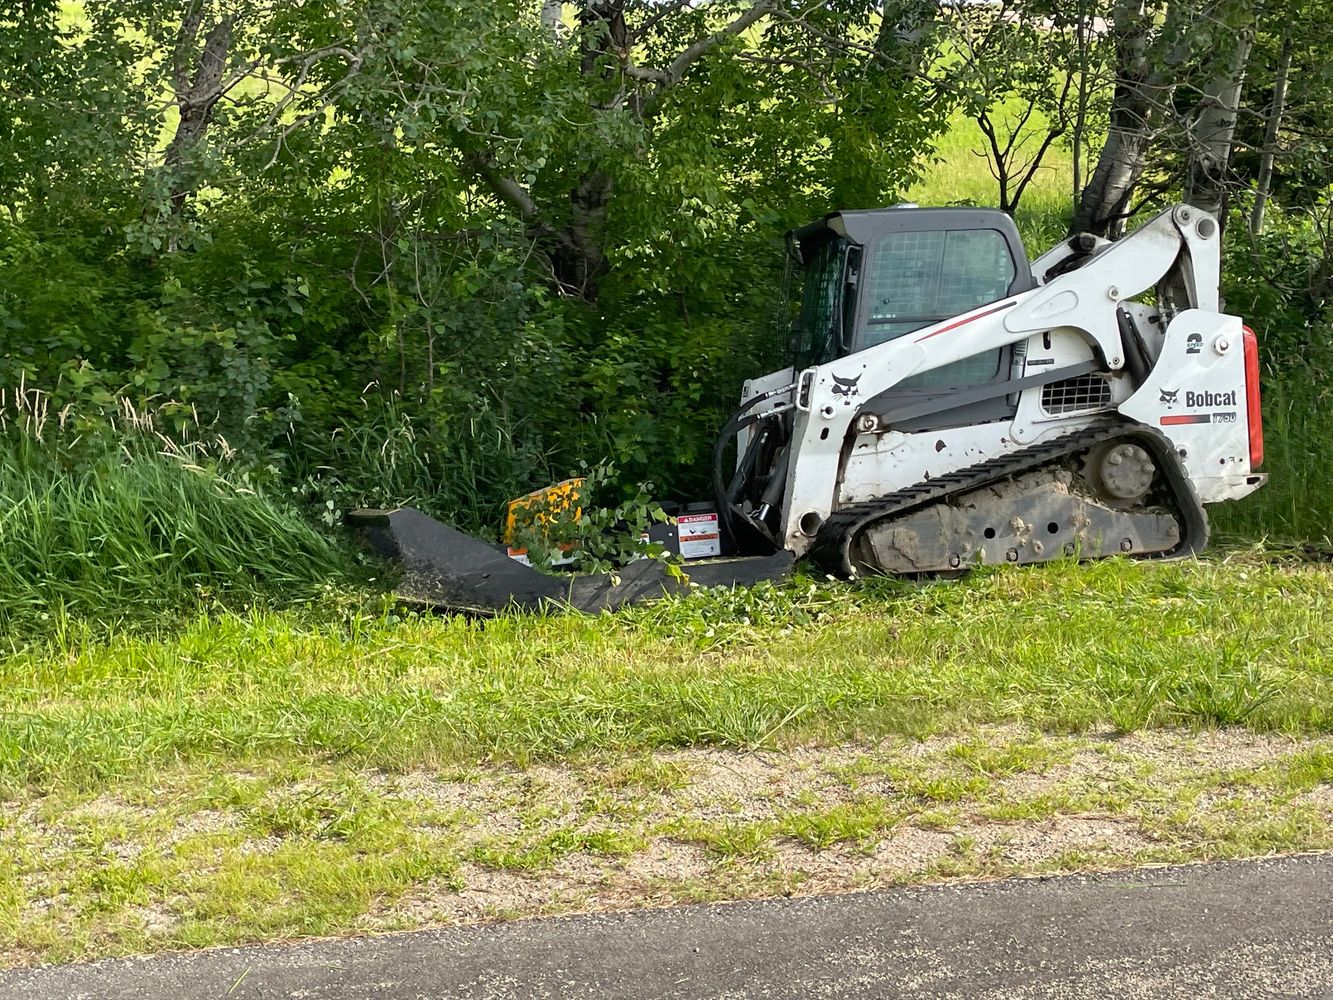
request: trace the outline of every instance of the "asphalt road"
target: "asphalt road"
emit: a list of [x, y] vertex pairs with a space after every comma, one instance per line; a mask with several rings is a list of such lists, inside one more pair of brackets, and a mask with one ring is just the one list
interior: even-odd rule
[[1030, 880], [542, 920], [363, 939], [232, 949], [0, 973], [0, 997], [11, 1000], [436, 1000], [440, 998], [860, 998], [1247, 998], [1333, 998], [1333, 855], [1143, 871], [1113, 876]]

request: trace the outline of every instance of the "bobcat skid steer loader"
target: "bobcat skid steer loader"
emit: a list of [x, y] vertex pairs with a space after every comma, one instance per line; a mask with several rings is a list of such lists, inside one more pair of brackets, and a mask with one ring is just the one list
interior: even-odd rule
[[[1219, 312], [1220, 248], [1217, 220], [1187, 205], [1168, 209], [1120, 241], [1076, 236], [1029, 263], [1011, 218], [995, 210], [901, 207], [835, 213], [787, 235], [803, 279], [792, 366], [745, 383], [741, 407], [723, 429], [714, 452], [714, 504], [688, 507], [667, 546], [686, 557], [685, 574], [695, 585], [746, 584], [784, 576], [799, 556], [836, 575], [946, 573], [980, 563], [1037, 563], [1060, 557], [1170, 557], [1198, 553], [1208, 542], [1205, 504], [1244, 497], [1263, 484], [1257, 341], [1241, 319]], [[656, 560], [632, 563], [618, 574], [563, 578], [542, 574], [411, 509], [349, 514], [377, 550], [404, 564], [403, 595], [438, 606], [483, 612], [556, 603], [593, 611], [660, 596], [686, 584]]]

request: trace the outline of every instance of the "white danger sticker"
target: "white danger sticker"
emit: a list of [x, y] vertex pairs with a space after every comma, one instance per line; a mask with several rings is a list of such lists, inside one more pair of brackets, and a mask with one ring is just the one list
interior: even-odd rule
[[718, 514], [712, 513], [679, 515], [676, 519], [679, 533], [680, 555], [687, 560], [721, 555]]

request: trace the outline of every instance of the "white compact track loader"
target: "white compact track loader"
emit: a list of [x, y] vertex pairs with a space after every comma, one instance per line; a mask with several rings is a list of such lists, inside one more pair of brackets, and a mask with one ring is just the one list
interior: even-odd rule
[[[686, 573], [696, 584], [742, 583], [781, 576], [803, 555], [834, 575], [944, 573], [983, 563], [1035, 563], [1062, 557], [1169, 557], [1198, 553], [1208, 542], [1205, 504], [1242, 498], [1264, 484], [1256, 335], [1219, 308], [1220, 232], [1214, 217], [1185, 205], [1170, 208], [1118, 242], [1075, 236], [1030, 263], [1011, 218], [991, 209], [902, 207], [835, 213], [787, 235], [789, 252], [801, 269], [802, 292], [790, 366], [744, 384], [741, 407], [722, 430], [714, 455], [715, 503], [684, 508], [692, 532], [715, 523], [721, 559], [687, 560]], [[353, 513], [379, 550], [405, 563], [405, 593], [432, 604], [486, 611], [558, 600], [589, 611], [656, 596], [682, 586], [679, 577], [651, 561], [628, 566], [620, 575], [558, 579], [508, 561], [502, 553], [409, 510]]]

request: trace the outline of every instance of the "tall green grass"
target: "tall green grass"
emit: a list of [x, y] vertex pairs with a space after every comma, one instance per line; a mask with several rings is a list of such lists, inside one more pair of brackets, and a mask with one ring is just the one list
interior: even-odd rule
[[153, 418], [124, 405], [110, 417], [78, 417], [68, 411], [49, 414], [44, 394], [28, 389], [9, 396], [0, 406], [0, 634], [28, 637], [45, 635], [70, 619], [122, 622], [186, 613], [207, 606], [284, 605], [310, 598], [353, 577], [355, 560], [336, 543], [228, 468], [226, 441], [171, 438], [157, 431]]
[[535, 435], [498, 407], [478, 405], [463, 418], [443, 412], [434, 420], [413, 419], [394, 399], [367, 401], [364, 418], [326, 437], [291, 441], [286, 461], [287, 476], [307, 507], [332, 526], [346, 510], [362, 507], [412, 506], [473, 534], [494, 537], [501, 526], [507, 501], [562, 477]]
[[1269, 482], [1250, 497], [1209, 508], [1215, 532], [1223, 536], [1326, 543], [1333, 534], [1333, 422], [1333, 401], [1323, 380], [1292, 370], [1262, 382], [1265, 453], [1263, 469], [1269, 476]]

